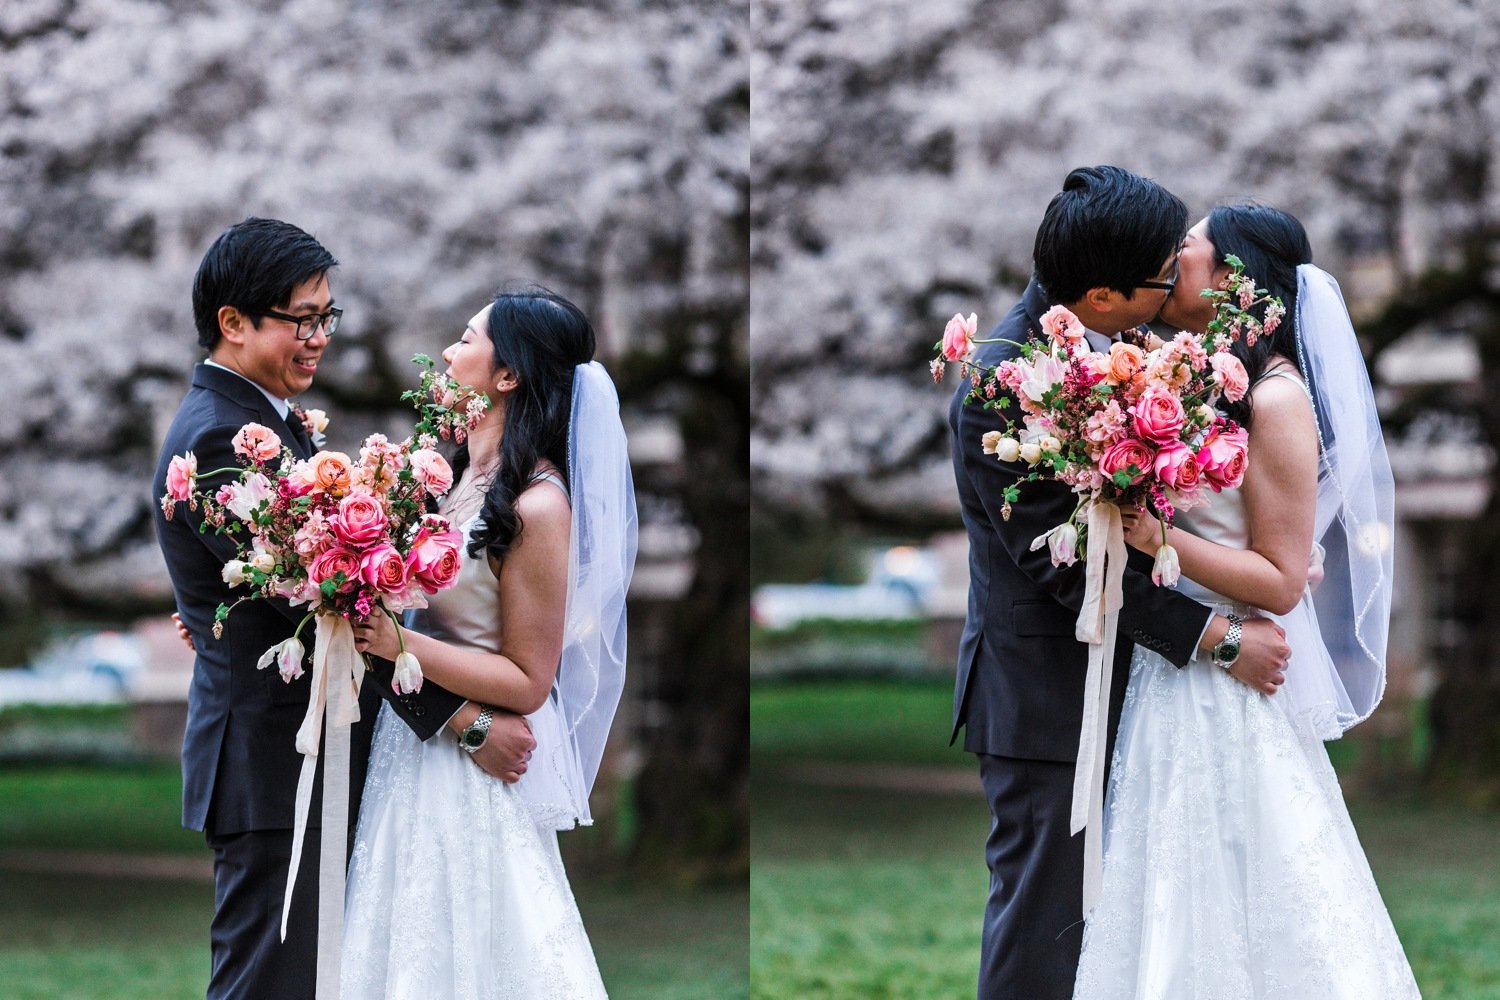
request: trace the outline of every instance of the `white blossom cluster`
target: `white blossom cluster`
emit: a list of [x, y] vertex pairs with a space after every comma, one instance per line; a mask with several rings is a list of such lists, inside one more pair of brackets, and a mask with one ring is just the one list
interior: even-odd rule
[[1048, 201], [1072, 167], [1111, 162], [1155, 178], [1186, 200], [1195, 219], [1221, 201], [1249, 197], [1292, 211], [1307, 225], [1318, 261], [1340, 278], [1357, 311], [1382, 307], [1407, 277], [1454, 264], [1466, 243], [1500, 223], [1500, 20], [1484, 2], [1448, 0], [1416, 5], [1390, 0], [1275, 0], [1258, 5], [1215, 0], [1172, 8], [1137, 0], [1082, 0], [997, 4], [968, 0], [754, 0], [752, 69], [752, 468], [757, 503], [771, 509], [823, 510], [906, 520], [957, 509], [948, 464], [946, 408], [953, 386], [933, 387], [925, 364], [948, 316], [978, 311], [981, 336], [1013, 305], [1030, 271], [1033, 234]]
[[204, 251], [221, 229], [252, 214], [286, 219], [315, 234], [340, 260], [333, 291], [346, 316], [313, 393], [351, 430], [374, 430], [415, 374], [404, 362], [417, 350], [436, 355], [501, 285], [538, 282], [577, 300], [596, 323], [604, 356], [658, 349], [672, 325], [747, 308], [748, 24], [742, 10], [684, 0], [599, 0], [589, 3], [474, 3], [461, 0], [206, 0], [8, 0], [0, 6], [0, 369], [8, 378], [0, 403], [0, 599], [38, 585], [99, 600], [165, 585], [147, 517], [157, 444], [199, 358], [190, 309], [191, 278]]

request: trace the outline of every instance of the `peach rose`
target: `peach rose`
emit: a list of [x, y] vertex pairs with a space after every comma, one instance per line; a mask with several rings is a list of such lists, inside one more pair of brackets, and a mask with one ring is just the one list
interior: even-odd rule
[[1179, 400], [1169, 392], [1155, 386], [1146, 390], [1130, 409], [1136, 433], [1143, 439], [1157, 443], [1175, 440], [1181, 432], [1186, 416]]
[[1112, 381], [1118, 383], [1129, 382], [1145, 365], [1145, 352], [1137, 346], [1121, 342], [1111, 344], [1108, 356], [1109, 368], [1103, 374]]
[[232, 441], [233, 450], [238, 455], [249, 458], [258, 463], [269, 462], [281, 453], [281, 440], [274, 432], [260, 424], [251, 422], [246, 424], [237, 432]]
[[1242, 482], [1246, 466], [1248, 445], [1246, 432], [1242, 429], [1231, 431], [1221, 431], [1210, 434], [1199, 448], [1196, 457], [1202, 469], [1204, 479], [1215, 492], [1238, 487]]
[[333, 545], [317, 556], [308, 568], [308, 580], [314, 584], [320, 584], [324, 581], [333, 579], [342, 572], [346, 581], [338, 590], [349, 591], [360, 579], [361, 560], [359, 552], [342, 545]]
[[337, 512], [328, 520], [334, 534], [340, 541], [357, 548], [371, 545], [383, 537], [387, 529], [387, 518], [384, 510], [378, 501], [366, 494], [349, 494], [340, 501]]
[[190, 499], [195, 478], [197, 474], [197, 461], [193, 452], [189, 451], [184, 454], [172, 457], [167, 471], [165, 484], [167, 493], [173, 500], [186, 501]]
[[383, 593], [397, 593], [405, 588], [407, 581], [407, 570], [405, 561], [394, 547], [388, 544], [381, 544], [365, 552], [361, 559], [360, 576], [363, 581]]
[[348, 492], [352, 479], [352, 462], [347, 454], [334, 451], [320, 451], [309, 460], [308, 470], [314, 488], [335, 496], [341, 496]]
[[1131, 466], [1135, 466], [1139, 471], [1130, 479], [1131, 484], [1138, 482], [1152, 466], [1154, 454], [1149, 445], [1137, 439], [1127, 438], [1110, 446], [1099, 459], [1099, 468], [1104, 475], [1111, 478], [1118, 472], [1128, 472]]
[[413, 474], [432, 496], [441, 497], [451, 488], [453, 481], [452, 469], [443, 457], [435, 451], [421, 448], [410, 455], [410, 464]]

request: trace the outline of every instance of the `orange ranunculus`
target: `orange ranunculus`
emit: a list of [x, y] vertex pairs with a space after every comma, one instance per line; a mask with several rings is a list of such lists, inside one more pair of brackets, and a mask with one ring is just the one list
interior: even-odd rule
[[310, 461], [315, 488], [334, 496], [343, 496], [351, 486], [352, 464], [350, 457], [342, 452], [330, 451], [320, 451]]

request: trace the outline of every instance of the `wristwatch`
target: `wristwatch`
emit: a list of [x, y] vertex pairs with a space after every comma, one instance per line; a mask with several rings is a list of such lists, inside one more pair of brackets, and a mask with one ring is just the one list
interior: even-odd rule
[[1226, 616], [1231, 624], [1222, 640], [1214, 646], [1211, 652], [1212, 661], [1226, 670], [1232, 666], [1240, 655], [1243, 618], [1229, 612]]
[[493, 712], [491, 708], [484, 707], [474, 721], [463, 730], [459, 737], [459, 745], [466, 752], [472, 755], [484, 744], [491, 726]]

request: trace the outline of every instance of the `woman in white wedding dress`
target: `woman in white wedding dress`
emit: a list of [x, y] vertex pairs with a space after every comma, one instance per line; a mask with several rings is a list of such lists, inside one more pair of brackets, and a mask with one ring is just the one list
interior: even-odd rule
[[[467, 699], [529, 716], [538, 744], [528, 770], [515, 786], [492, 779], [468, 759], [462, 743], [481, 742], [488, 711], [457, 742], [440, 736], [423, 744], [383, 706], [378, 718], [348, 878], [341, 986], [346, 1000], [604, 998], [605, 990], [558, 852], [556, 831], [591, 822], [587, 798], [624, 680], [624, 597], [635, 555], [635, 507], [615, 388], [594, 356], [595, 334], [581, 311], [561, 297], [538, 291], [501, 295], [471, 320], [458, 341], [442, 353], [451, 377], [488, 395], [493, 404], [453, 461], [457, 479], [441, 510], [465, 534], [467, 545], [455, 585], [434, 595], [403, 636], [426, 676]], [[359, 648], [393, 659], [400, 650], [392, 623], [376, 615], [355, 630]]]
[[[1382, 694], [1391, 580], [1392, 480], [1364, 365], [1336, 282], [1313, 265], [1305, 232], [1295, 218], [1261, 205], [1222, 206], [1191, 230], [1180, 254], [1180, 276], [1162, 318], [1171, 325], [1202, 332], [1214, 311], [1199, 291], [1224, 286], [1227, 253], [1243, 259], [1246, 272], [1286, 303], [1288, 318], [1272, 337], [1234, 347], [1250, 374], [1251, 390], [1229, 413], [1249, 429], [1249, 461], [1242, 488], [1213, 496], [1211, 504], [1179, 513], [1169, 538], [1182, 560], [1180, 589], [1225, 614], [1274, 617], [1285, 628], [1293, 656], [1274, 695], [1254, 690], [1204, 658], [1180, 669], [1146, 649], [1136, 649], [1117, 738], [1106, 807], [1102, 891], [1086, 926], [1074, 1000], [1399, 1000], [1420, 995], [1356, 835], [1323, 743], [1370, 715]], [[1130, 530], [1130, 543], [1151, 553], [1160, 543], [1160, 523], [1140, 516]]]

